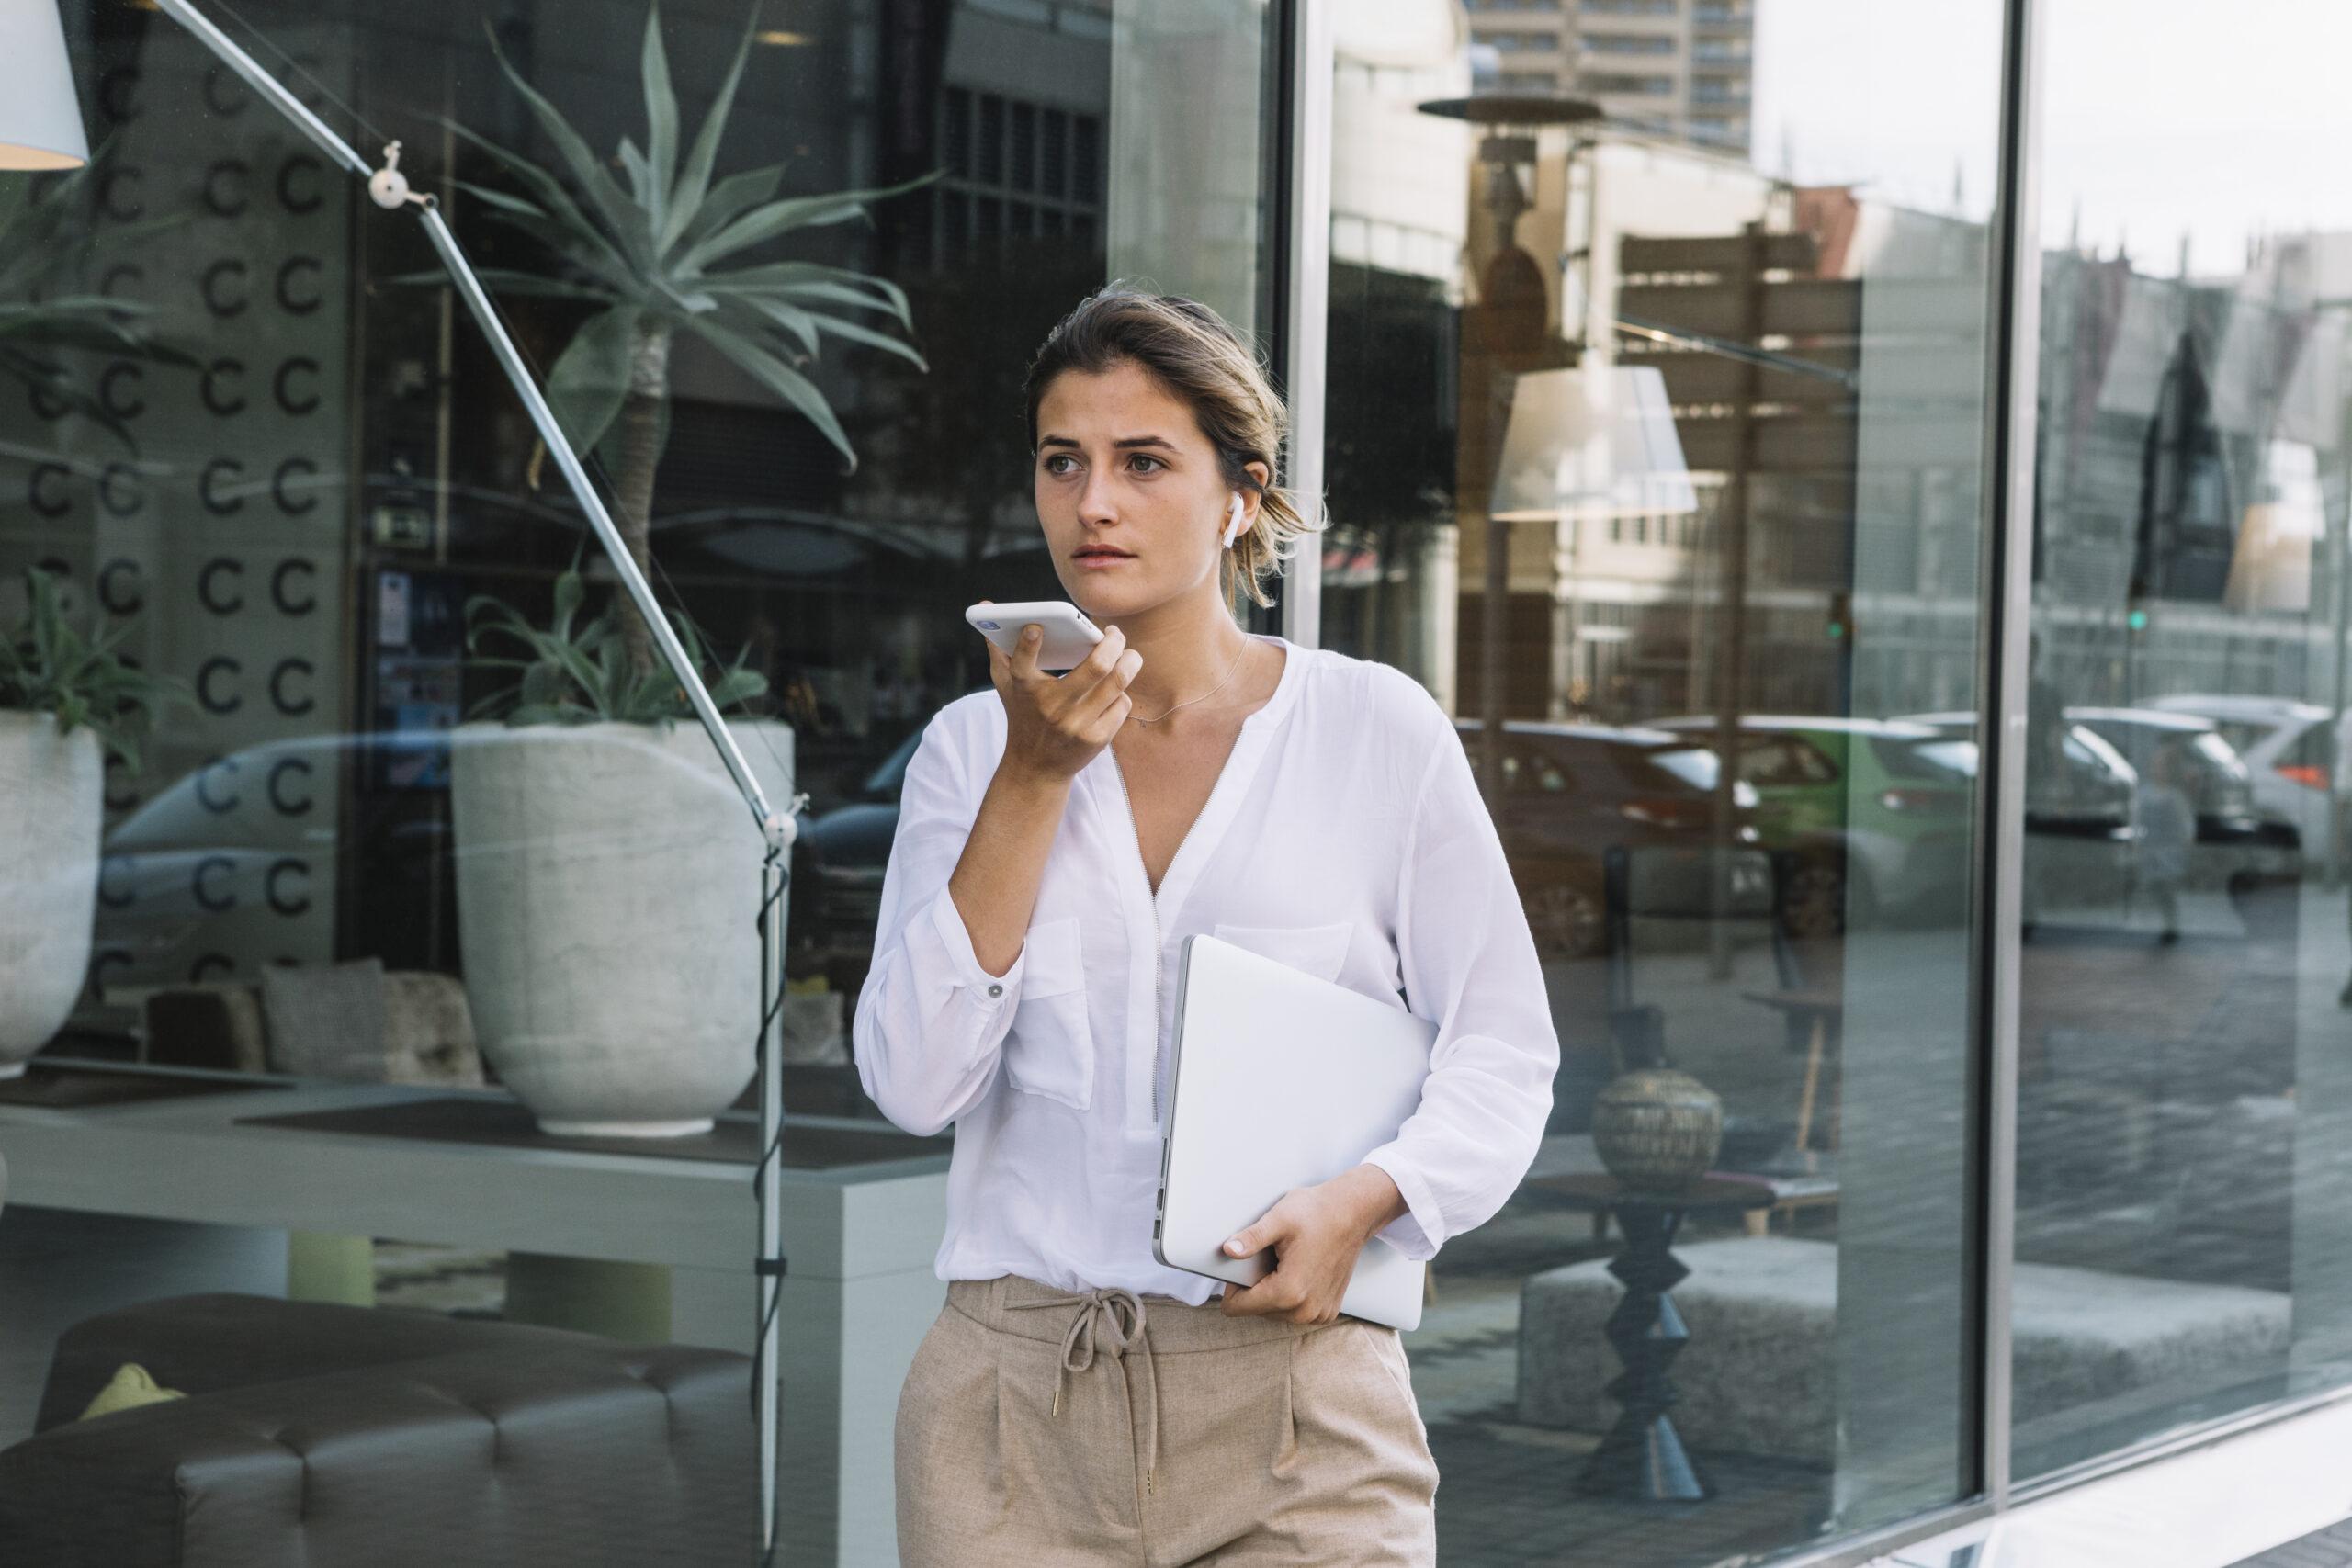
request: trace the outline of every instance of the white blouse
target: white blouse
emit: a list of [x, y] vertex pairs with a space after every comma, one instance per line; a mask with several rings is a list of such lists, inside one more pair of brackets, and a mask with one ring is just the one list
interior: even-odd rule
[[1178, 956], [1183, 936], [1204, 931], [1414, 1012], [1440, 1025], [1418, 1110], [1367, 1159], [1392, 1176], [1409, 1210], [1378, 1233], [1417, 1260], [1495, 1214], [1532, 1165], [1549, 1114], [1559, 1046], [1532, 939], [1501, 847], [1452, 721], [1427, 691], [1395, 668], [1265, 636], [1287, 651], [1276, 691], [1244, 724], [1211, 794], [1153, 894], [1115, 757], [1107, 746], [1075, 776], [1020, 955], [1001, 977], [983, 970], [947, 886], [1006, 742], [1007, 717], [993, 687], [961, 697], [934, 715], [907, 768], [899, 824], [886, 872], [873, 964], [856, 1005], [853, 1042], [863, 1086], [893, 1123], [920, 1135], [956, 1126], [937, 1276], [947, 1280], [1019, 1273], [1069, 1292], [1114, 1287], [1207, 1303], [1218, 1282], [1158, 1263], [1151, 1243]]

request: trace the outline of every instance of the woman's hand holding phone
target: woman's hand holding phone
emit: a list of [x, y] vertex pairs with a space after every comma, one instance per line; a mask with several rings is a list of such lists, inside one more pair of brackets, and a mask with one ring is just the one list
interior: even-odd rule
[[1024, 628], [1013, 653], [988, 643], [991, 678], [1008, 714], [1008, 739], [1001, 769], [1012, 769], [1033, 780], [1059, 784], [1073, 778], [1115, 737], [1133, 707], [1126, 688], [1142, 663], [1140, 653], [1127, 648], [1121, 628], [1109, 626], [1083, 660], [1058, 677], [1037, 668], [1041, 634], [1035, 625]]

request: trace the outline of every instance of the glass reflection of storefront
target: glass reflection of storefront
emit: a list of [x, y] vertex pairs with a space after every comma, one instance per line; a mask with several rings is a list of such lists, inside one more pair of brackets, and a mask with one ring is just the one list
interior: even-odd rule
[[[1028, 493], [1020, 385], [1045, 331], [1110, 277], [1197, 296], [1258, 339], [1318, 451], [1289, 455], [1329, 515], [1254, 626], [1399, 667], [1451, 712], [1519, 882], [1564, 1051], [1544, 1149], [1504, 1213], [1444, 1247], [1408, 1357], [1439, 1465], [1442, 1561], [1674, 1568], [1888, 1551], [2266, 1412], [2344, 1393], [2352, 1298], [2340, 1159], [2348, 998], [2346, 330], [2352, 224], [2315, 154], [2343, 118], [2316, 68], [2346, 24], [2313, 3], [2259, 7], [2238, 37], [2102, 0], [1918, 7], [1737, 1], [922, 0], [728, 8], [626, 0], [404, 15], [265, 1], [220, 19], [344, 136], [381, 146], [441, 201], [714, 681], [764, 784], [797, 807], [782, 1017], [792, 1172], [786, 1540], [806, 1561], [891, 1562], [890, 1419], [906, 1355], [930, 1319], [945, 1141], [907, 1137], [862, 1095], [850, 1045], [907, 763], [931, 715], [989, 677], [965, 604], [1057, 594]], [[217, 1291], [364, 1309], [447, 1329], [546, 1327], [741, 1353], [752, 1332], [748, 1196], [756, 871], [713, 751], [661, 682], [567, 491], [431, 255], [153, 7], [67, 0], [62, 15], [96, 159], [84, 175], [0, 177], [0, 617], [17, 643], [118, 634], [117, 691], [153, 675], [153, 718], [20, 793], [0, 876], [0, 1510], [90, 1391], [63, 1343], [182, 1345], [173, 1302]], [[1629, 1111], [1683, 1119], [1691, 1186], [1629, 1186], [1615, 1138]], [[14, 676], [0, 680], [0, 778], [28, 744]], [[705, 1509], [752, 1528], [733, 1455]], [[379, 1330], [300, 1371], [356, 1377]], [[2126, 76], [2107, 56], [2122, 35], [2166, 40]]]
[[[154, 6], [63, 4], [66, 51], [96, 157], [84, 174], [0, 176], [6, 348], [0, 350], [0, 626], [118, 638], [106, 681], [157, 675], [152, 725], [34, 804], [58, 852], [0, 859], [0, 1148], [13, 1179], [0, 1229], [0, 1442], [23, 1462], [0, 1487], [0, 1552], [72, 1538], [73, 1512], [116, 1520], [86, 1561], [153, 1561], [121, 1501], [150, 1478], [126, 1450], [75, 1499], [35, 1495], [89, 1396], [72, 1347], [103, 1341], [202, 1408], [325, 1409], [316, 1378], [358, 1380], [346, 1409], [357, 1471], [380, 1484], [398, 1438], [406, 1351], [514, 1356], [511, 1409], [560, 1443], [580, 1437], [601, 1371], [534, 1363], [526, 1327], [671, 1345], [671, 1428], [639, 1428], [531, 1506], [433, 1536], [399, 1512], [467, 1514], [453, 1493], [366, 1515], [412, 1559], [526, 1560], [532, 1508], [630, 1519], [564, 1561], [752, 1561], [756, 1525], [744, 1386], [752, 1345], [760, 843], [484, 340], [427, 246]], [[931, 1278], [946, 1141], [907, 1138], [860, 1094], [847, 1039], [908, 752], [935, 708], [988, 679], [963, 606], [1055, 592], [1032, 511], [1020, 386], [1036, 344], [1080, 298], [1119, 275], [1197, 296], [1262, 337], [1280, 286], [1267, 239], [1280, 19], [1249, 0], [1114, 8], [1107, 0], [769, 6], [569, 0], [398, 16], [368, 6], [220, 6], [213, 19], [370, 161], [397, 138], [405, 174], [440, 203], [775, 802], [797, 807], [786, 968], [783, 1557], [863, 1564], [890, 1560], [890, 1407]], [[914, 1206], [876, 1236], [842, 1219], [876, 1197]], [[489, 1391], [415, 1373], [461, 1404]]]
[[[1970, 741], [1905, 716], [1977, 705], [1990, 182], [1955, 201], [1951, 170], [1993, 168], [1999, 15], [1966, 6], [1919, 30], [1917, 58], [1958, 61], [1952, 115], [1783, 90], [1749, 155], [1627, 125], [1591, 100], [1493, 78], [1436, 5], [1343, 22], [1336, 43], [1329, 475], [1340, 549], [1327, 550], [1320, 606], [1326, 644], [1409, 668], [1453, 707], [1519, 880], [1549, 978], [1564, 1056], [1544, 1152], [1504, 1217], [1450, 1246], [1415, 1353], [1433, 1444], [1448, 1473], [1536, 1505], [1544, 1541], [1560, 1558], [1662, 1564], [1745, 1560], [1958, 1501], [1973, 1490], [1965, 1309], [1973, 1272], [1969, 888], [1980, 810]], [[1663, 1369], [1620, 1337], [1611, 1219], [1635, 1230], [1601, 1172], [1614, 1101], [1697, 1090], [1721, 1104], [1708, 1197], [1679, 1216], [1672, 1316], [1644, 1319], [1675, 1343]], [[1446, 1561], [1504, 1561], [1530, 1527], [1521, 1509], [1440, 1511]], [[1623, 1461], [1629, 1387], [1663, 1373], [1679, 1396], [1646, 1430], [1648, 1463]], [[1863, 40], [1805, 29], [1796, 80], [1865, 70]], [[1837, 180], [1816, 177], [1792, 149], [1836, 143]], [[1754, 19], [1759, 61], [1774, 43], [1770, 14]]]
[[[2339, 805], [2346, 684], [2346, 217], [2330, 186], [2301, 178], [2300, 144], [2330, 132], [2332, 114], [2274, 51], [2340, 21], [2293, 6], [2266, 12], [2252, 36], [2192, 62], [2209, 95], [2264, 101], [2262, 110], [2179, 157], [2182, 200], [2161, 195], [2118, 169], [2109, 139], [2119, 128], [2152, 130], [2170, 117], [2106, 69], [2097, 41], [2112, 8], [2064, 3], [2050, 7], [2030, 607], [2028, 803], [2077, 793], [2082, 769], [2053, 740], [2084, 730], [2104, 740], [2129, 842], [2117, 874], [2096, 885], [2062, 874], [2029, 835], [2023, 887], [2034, 896], [2020, 947], [2013, 1449], [2020, 1477], [2067, 1471], [2127, 1445], [2342, 1382], [2346, 1356], [2339, 1141], [2347, 948]], [[2112, 1348], [2100, 1376], [2053, 1359], [2052, 1344], [2095, 1337]]]

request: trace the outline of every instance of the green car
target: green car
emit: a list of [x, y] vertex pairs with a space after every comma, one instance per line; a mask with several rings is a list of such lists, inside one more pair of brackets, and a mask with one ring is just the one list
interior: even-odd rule
[[[1739, 776], [1758, 792], [1757, 826], [1760, 846], [1774, 859], [1781, 920], [1792, 937], [1831, 936], [1844, 932], [1849, 913], [1865, 922], [1876, 914], [1917, 913], [1933, 906], [1957, 914], [1967, 886], [1973, 775], [1941, 753], [1943, 737], [1933, 728], [1890, 719], [1752, 716], [1740, 720]], [[1714, 718], [1699, 716], [1657, 721], [1657, 728], [1713, 733]]]

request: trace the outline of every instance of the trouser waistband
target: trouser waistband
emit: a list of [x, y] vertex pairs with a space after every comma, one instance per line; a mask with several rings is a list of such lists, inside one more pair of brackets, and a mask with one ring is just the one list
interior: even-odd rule
[[[1060, 1343], [1080, 1306], [1107, 1296], [1129, 1297], [1126, 1292], [1069, 1292], [1016, 1273], [985, 1280], [962, 1280], [948, 1281], [947, 1302], [959, 1312], [991, 1329], [1035, 1340]], [[1215, 1299], [1196, 1305], [1160, 1293], [1146, 1292], [1133, 1298], [1144, 1310], [1144, 1336], [1152, 1353], [1164, 1355], [1218, 1349], [1307, 1334], [1321, 1326], [1261, 1316], [1227, 1316]], [[1069, 1313], [1054, 1312], [1052, 1306], [1067, 1304]]]

